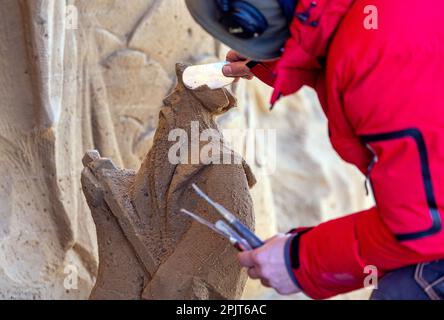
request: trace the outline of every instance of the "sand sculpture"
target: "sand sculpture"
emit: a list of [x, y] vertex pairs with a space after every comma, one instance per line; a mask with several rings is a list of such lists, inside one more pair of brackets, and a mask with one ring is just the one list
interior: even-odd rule
[[[220, 158], [231, 156], [231, 164], [203, 164], [202, 159], [197, 163], [189, 163], [191, 156], [177, 165], [170, 162], [169, 151], [177, 141], [170, 141], [169, 134], [172, 130], [182, 129], [189, 134], [189, 149], [193, 142], [191, 137], [192, 123], [199, 125], [199, 132], [210, 129], [219, 134], [214, 117], [234, 107], [236, 103], [234, 97], [225, 89], [213, 90], [202, 88], [192, 91], [185, 88], [181, 80], [184, 65], [177, 65], [178, 84], [176, 88], [164, 101], [164, 105], [160, 112], [159, 122], [152, 147], [138, 172], [117, 168], [109, 159], [101, 158], [98, 152], [88, 152], [84, 159], [85, 168], [82, 174], [82, 185], [96, 225], [99, 245], [99, 271], [97, 281], [90, 298], [97, 299], [227, 299], [240, 298], [246, 278], [237, 261], [235, 249], [223, 238], [178, 211], [183, 207], [196, 212], [206, 219], [215, 221], [219, 217], [209, 205], [195, 194], [191, 187], [192, 182], [198, 184], [208, 195], [234, 213], [252, 229], [254, 222], [252, 201], [248, 190], [257, 182], [249, 167], [243, 159], [224, 144], [221, 137]], [[211, 142], [198, 142], [197, 146], [200, 152]]]
[[[224, 48], [201, 29], [188, 14], [183, 0], [2, 0], [0, 9], [0, 172], [0, 299], [87, 299], [96, 280], [98, 264], [96, 231], [80, 185], [81, 160], [86, 150], [95, 149], [121, 167], [137, 169], [151, 145], [162, 100], [174, 87], [174, 67], [177, 60], [195, 64], [224, 60]], [[306, 93], [284, 99], [270, 114], [268, 100], [271, 90], [257, 81], [240, 81], [235, 90], [239, 107], [218, 117], [221, 128], [277, 130], [279, 155], [275, 171], [271, 176], [261, 175], [261, 163], [247, 159], [257, 176], [258, 184], [251, 190], [256, 216], [256, 228], [260, 237], [267, 238], [276, 233], [274, 221], [278, 221], [281, 232], [298, 225], [310, 225], [343, 213], [363, 209], [366, 202], [362, 176], [346, 167], [332, 151], [327, 139], [326, 123], [316, 99]], [[247, 281], [244, 298], [272, 298], [257, 281]], [[243, 146], [254, 144], [248, 136], [237, 138], [243, 145], [235, 150], [245, 156]]]

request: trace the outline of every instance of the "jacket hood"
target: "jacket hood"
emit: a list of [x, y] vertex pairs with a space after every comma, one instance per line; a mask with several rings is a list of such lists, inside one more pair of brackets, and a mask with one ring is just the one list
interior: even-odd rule
[[275, 90], [272, 96], [271, 101], [272, 106], [282, 96], [289, 95], [299, 90], [304, 84], [315, 88], [326, 58], [330, 42], [337, 28], [350, 7], [354, 2], [354, 0], [300, 0], [296, 9], [295, 17], [290, 27], [291, 36], [286, 43], [283, 54], [280, 60], [269, 66], [274, 72], [273, 76], [269, 76], [267, 83], [273, 86]]

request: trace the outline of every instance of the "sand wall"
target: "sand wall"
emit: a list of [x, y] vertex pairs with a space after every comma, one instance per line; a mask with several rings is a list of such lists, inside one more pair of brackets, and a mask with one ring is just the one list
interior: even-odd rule
[[[208, 36], [191, 20], [182, 0], [3, 0], [0, 6], [0, 177], [0, 298], [59, 298], [66, 299], [87, 298], [95, 282], [98, 265], [96, 230], [80, 186], [81, 160], [85, 150], [95, 149], [121, 167], [137, 169], [152, 144], [157, 119], [162, 100], [174, 87], [174, 66], [176, 62], [198, 63], [222, 59], [225, 49]], [[269, 89], [256, 82], [242, 83], [234, 88], [240, 107], [222, 116], [219, 121], [223, 128], [276, 128], [279, 155], [275, 172], [269, 176], [260, 174], [261, 163], [250, 163], [258, 178], [258, 183], [251, 192], [255, 207], [257, 227], [262, 237], [271, 236], [276, 229], [285, 230], [299, 224], [313, 224], [337, 214], [353, 211], [367, 205], [368, 201], [364, 196], [363, 178], [339, 160], [327, 142], [326, 123], [312, 94], [305, 91], [280, 103], [272, 114], [267, 112]], [[255, 283], [249, 283], [246, 296], [266, 296], [265, 291], [257, 291]], [[238, 152], [244, 154], [249, 137], [242, 137]]]

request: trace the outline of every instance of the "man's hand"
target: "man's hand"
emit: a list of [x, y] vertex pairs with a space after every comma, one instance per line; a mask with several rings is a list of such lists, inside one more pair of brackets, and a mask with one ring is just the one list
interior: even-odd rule
[[251, 71], [246, 65], [249, 61], [247, 58], [232, 50], [227, 53], [226, 60], [231, 63], [224, 66], [222, 70], [225, 76], [230, 77], [236, 77], [237, 79], [242, 78], [250, 80], [254, 77]]
[[297, 293], [301, 291], [294, 283], [290, 277], [287, 270], [285, 261], [284, 250], [286, 242], [289, 239], [290, 235], [280, 234], [268, 240], [267, 240], [264, 246], [252, 251], [243, 252], [239, 254], [239, 261], [242, 266], [248, 268], [248, 275], [253, 279], [259, 279], [264, 286], [274, 288], [279, 294], [286, 295]]

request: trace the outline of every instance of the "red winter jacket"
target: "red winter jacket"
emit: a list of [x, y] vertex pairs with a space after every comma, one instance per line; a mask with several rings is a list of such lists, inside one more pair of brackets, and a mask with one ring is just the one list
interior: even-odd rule
[[[442, 226], [444, 207], [444, 140], [444, 87], [444, 1], [388, 0], [317, 0], [306, 24], [295, 18], [291, 28], [292, 35], [285, 47], [284, 54], [278, 62], [265, 64], [272, 73], [267, 74], [259, 68], [260, 78], [275, 88], [272, 104], [281, 96], [293, 93], [303, 85], [309, 85], [316, 89], [329, 122], [329, 132], [332, 145], [343, 159], [354, 164], [371, 180], [377, 206], [368, 210], [343, 217], [300, 232], [289, 241], [288, 250], [292, 272], [303, 291], [313, 298], [321, 299], [363, 287], [366, 275], [364, 268], [369, 265], [378, 267], [379, 275], [404, 266], [444, 258], [444, 233]], [[378, 30], [367, 30], [364, 26], [365, 8], [369, 3], [378, 9]], [[306, 11], [312, 0], [300, 0], [297, 9], [297, 14]], [[316, 27], [307, 24], [312, 22], [318, 23]]]

